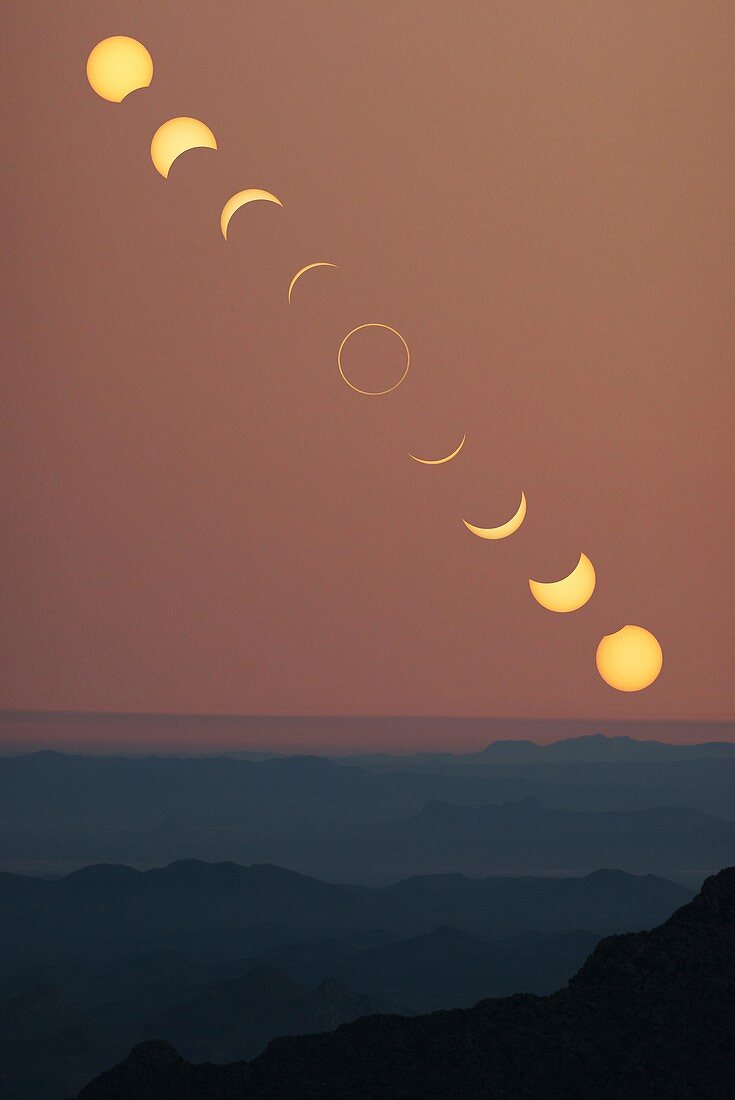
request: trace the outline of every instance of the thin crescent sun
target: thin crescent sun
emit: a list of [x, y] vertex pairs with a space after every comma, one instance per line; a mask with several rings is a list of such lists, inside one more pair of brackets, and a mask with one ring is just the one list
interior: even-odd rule
[[[397, 388], [405, 379], [409, 371], [411, 358], [408, 344], [402, 335], [395, 328], [383, 323], [372, 322], [358, 325], [344, 337], [338, 349], [337, 358], [339, 373], [349, 387], [362, 395], [377, 396], [388, 394]], [[392, 386], [380, 391], [370, 391], [361, 389], [352, 383], [346, 376], [343, 369], [341, 360], [343, 350], [348, 340], [356, 333], [367, 328], [380, 328], [385, 329], [397, 336], [404, 348], [406, 355], [406, 365], [400, 378]]]
[[198, 119], [184, 116], [167, 120], [157, 130], [152, 138], [150, 152], [155, 169], [166, 179], [173, 163], [182, 153], [194, 148], [206, 148], [217, 149], [216, 139], [210, 128]]
[[266, 190], [255, 188], [248, 188], [236, 193], [227, 200], [221, 212], [220, 225], [223, 237], [226, 241], [229, 223], [232, 217], [243, 205], [255, 201], [265, 201], [277, 204], [282, 207], [283, 203], [273, 194]]
[[291, 296], [294, 286], [300, 277], [306, 272], [315, 268], [324, 266], [327, 267], [337, 268], [339, 266], [331, 262], [319, 261], [306, 265], [297, 271], [290, 283], [288, 289], [288, 303], [291, 304]]
[[420, 458], [410, 453], [409, 454], [410, 458], [419, 463], [427, 465], [438, 465], [446, 463], [450, 461], [458, 455], [462, 449], [466, 440], [466, 433], [465, 433], [456, 449], [448, 455], [440, 458], [431, 460]]
[[527, 507], [525, 495], [522, 491], [519, 506], [515, 514], [505, 523], [499, 526], [491, 528], [483, 528], [475, 526], [463, 520], [464, 525], [470, 532], [483, 539], [496, 540], [506, 538], [518, 530], [525, 518]]
[[590, 560], [585, 554], [581, 552], [578, 563], [569, 575], [555, 582], [539, 582], [529, 578], [530, 591], [538, 603], [548, 610], [560, 613], [572, 612], [584, 606], [592, 596], [596, 583], [596, 576], [594, 568]]

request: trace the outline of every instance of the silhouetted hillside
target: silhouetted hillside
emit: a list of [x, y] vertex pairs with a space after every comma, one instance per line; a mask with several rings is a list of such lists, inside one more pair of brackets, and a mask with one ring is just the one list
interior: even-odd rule
[[5, 1100], [54, 1100], [76, 1090], [101, 1070], [125, 1056], [132, 1045], [152, 1035], [169, 1040], [189, 1059], [223, 1061], [256, 1056], [274, 1036], [321, 1031], [377, 1010], [410, 1013], [475, 1004], [479, 997], [518, 991], [549, 992], [565, 984], [600, 937], [592, 932], [574, 932], [550, 939], [532, 932], [491, 944], [456, 929], [445, 927], [412, 939], [362, 948], [346, 939], [278, 945], [258, 960], [160, 950], [111, 969], [44, 967], [21, 973], [9, 985], [7, 999], [0, 1000], [0, 1095]]
[[[104, 974], [97, 979], [96, 995], [93, 982], [66, 991], [46, 985], [0, 1003], [0, 1095], [5, 1100], [54, 1100], [76, 1090], [107, 1064], [124, 1056], [131, 1045], [154, 1033], [175, 1043], [188, 1057], [225, 1062], [257, 1055], [272, 1037], [324, 1031], [367, 1014], [396, 1010], [391, 1000], [356, 993], [333, 981], [322, 980], [312, 988], [303, 987], [273, 967], [250, 967], [239, 976], [198, 989], [195, 996], [153, 1013], [133, 974], [125, 994]], [[154, 990], [153, 1002], [169, 1002], [174, 990], [166, 983], [172, 976], [170, 966], [153, 967], [149, 987], [153, 992], [157, 977], [164, 987]], [[151, 958], [140, 962], [155, 963]]]
[[146, 1022], [147, 1033], [170, 1040], [187, 1058], [222, 1062], [253, 1056], [261, 1051], [273, 1036], [305, 1033], [331, 1030], [343, 1023], [371, 1013], [396, 1011], [396, 1006], [387, 998], [376, 998], [354, 992], [334, 981], [322, 980], [314, 989], [305, 989], [275, 968], [257, 967], [238, 978], [210, 987], [191, 1001], [176, 1005]]
[[735, 1092], [735, 867], [708, 879], [699, 895], [655, 930], [604, 939], [567, 988], [543, 999], [527, 995], [481, 1002], [473, 1008], [418, 1017], [372, 1016], [341, 1027], [335, 1033], [276, 1040], [253, 1062], [220, 1067], [189, 1065], [167, 1043], [149, 1042], [134, 1049], [128, 1059], [83, 1089], [78, 1100], [319, 1100], [375, 1100], [411, 1097], [474, 1100], [486, 1099], [583, 1100], [729, 1100]]
[[[455, 1007], [467, 1007], [488, 996], [506, 996], [518, 991], [548, 993], [562, 986], [579, 967], [600, 938], [598, 933], [578, 930], [554, 937], [530, 933], [498, 941], [487, 941], [451, 926], [444, 925], [430, 932], [405, 940], [364, 948], [336, 959], [332, 963], [320, 962], [323, 970], [354, 988], [391, 998], [398, 1006], [413, 1012]], [[292, 972], [308, 972], [308, 952], [300, 967], [291, 965]]]
[[657, 922], [692, 894], [685, 887], [654, 877], [602, 870], [583, 878], [467, 878], [461, 875], [415, 877], [378, 889], [330, 884], [269, 865], [204, 864], [186, 861], [143, 873], [124, 866], [90, 866], [54, 882], [0, 874], [0, 1096], [13, 1100], [58, 1100], [125, 1055], [133, 1044], [153, 1035], [174, 1041], [193, 1059], [229, 1060], [255, 1056], [274, 1036], [322, 1030], [379, 1009], [409, 1013], [471, 1004], [480, 997], [520, 991], [547, 992], [565, 983], [603, 930], [640, 928]]

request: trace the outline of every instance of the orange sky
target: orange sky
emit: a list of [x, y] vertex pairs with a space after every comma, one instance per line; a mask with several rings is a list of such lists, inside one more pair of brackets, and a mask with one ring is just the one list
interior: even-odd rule
[[[726, 719], [735, 716], [733, 596], [733, 287], [735, 283], [735, 8], [718, 2], [433, 2], [122, 3], [5, 1], [2, 14], [4, 347], [0, 404], [2, 705], [12, 708], [278, 714], [394, 714]], [[402, 331], [413, 353], [408, 380], [387, 398], [362, 398], [340, 381], [335, 354], [343, 335], [364, 321], [383, 321]], [[647, 626], [663, 644], [665, 664], [659, 680], [643, 694], [616, 694], [599, 679], [593, 664], [598, 639], [629, 622]], [[154, 55], [154, 84], [115, 106], [94, 96], [84, 78], [88, 50], [110, 33], [137, 36]], [[164, 181], [149, 162], [149, 140], [160, 122], [179, 113], [202, 118], [218, 136], [219, 149], [182, 155]], [[553, 579], [569, 572], [583, 549], [598, 568], [594, 599], [575, 615], [550, 615], [531, 600], [526, 578]], [[378, 335], [353, 360], [355, 376], [376, 389], [401, 368], [400, 351]], [[226, 245], [217, 222], [226, 197], [249, 185], [275, 191], [285, 205], [254, 204], [234, 216]], [[493, 526], [514, 512], [524, 488], [528, 517], [516, 536], [491, 544], [468, 535], [460, 520]], [[447, 467], [420, 467], [405, 456], [448, 453], [466, 430], [465, 450]], [[341, 265], [306, 275], [286, 304], [287, 284], [297, 268], [316, 259]]]

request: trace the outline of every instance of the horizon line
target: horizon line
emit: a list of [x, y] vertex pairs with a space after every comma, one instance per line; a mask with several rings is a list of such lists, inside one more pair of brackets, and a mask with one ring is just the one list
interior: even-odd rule
[[48, 751], [70, 754], [188, 756], [233, 755], [352, 757], [375, 755], [402, 757], [430, 754], [464, 755], [480, 753], [492, 744], [532, 744], [542, 749], [565, 741], [596, 737], [673, 746], [735, 743], [735, 722], [725, 720], [560, 718], [421, 715], [249, 715], [155, 712], [81, 711], [0, 710], [0, 752], [3, 756]]
[[98, 710], [84, 709], [80, 710], [21, 708], [0, 708], [0, 722], [12, 717], [126, 718], [171, 719], [199, 719], [233, 721], [255, 720], [380, 721], [386, 720], [397, 721], [522, 722], [551, 722], [654, 725], [663, 724], [680, 726], [689, 724], [714, 725], [735, 725], [735, 715], [728, 717], [618, 717], [551, 715], [525, 715], [517, 716], [490, 714], [452, 714], [340, 713], [336, 714], [275, 712], [271, 713], [249, 713], [196, 711]]

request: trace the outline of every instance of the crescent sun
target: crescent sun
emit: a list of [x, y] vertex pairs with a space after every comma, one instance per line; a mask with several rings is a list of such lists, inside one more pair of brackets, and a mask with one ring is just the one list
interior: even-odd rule
[[419, 463], [429, 465], [437, 465], [446, 463], [450, 461], [458, 455], [462, 449], [466, 440], [466, 432], [459, 444], [452, 453], [444, 457], [432, 460], [420, 458], [410, 453], [409, 454], [410, 458]]
[[584, 606], [592, 596], [596, 583], [596, 576], [594, 568], [590, 560], [585, 554], [581, 552], [578, 563], [569, 575], [555, 582], [539, 582], [529, 578], [530, 591], [538, 603], [548, 610], [561, 613], [572, 612]]
[[499, 526], [491, 528], [483, 528], [475, 526], [463, 520], [465, 527], [472, 533], [483, 539], [496, 540], [506, 538], [518, 530], [525, 518], [527, 507], [525, 495], [522, 491], [519, 506], [515, 514], [506, 522]]
[[217, 149], [216, 139], [209, 127], [198, 119], [184, 116], [170, 119], [162, 124], [155, 133], [151, 141], [150, 153], [155, 168], [166, 179], [174, 160], [183, 153], [194, 148], [204, 148]]
[[248, 188], [233, 195], [225, 204], [221, 212], [220, 225], [223, 237], [226, 241], [229, 223], [232, 217], [243, 205], [255, 201], [265, 201], [277, 204], [282, 207], [283, 203], [273, 194], [266, 190], [255, 188]]
[[291, 304], [291, 296], [294, 286], [300, 277], [306, 272], [315, 268], [324, 266], [329, 267], [336, 268], [339, 266], [331, 262], [319, 261], [306, 265], [297, 271], [290, 283], [288, 289], [288, 303]]

